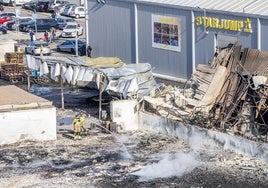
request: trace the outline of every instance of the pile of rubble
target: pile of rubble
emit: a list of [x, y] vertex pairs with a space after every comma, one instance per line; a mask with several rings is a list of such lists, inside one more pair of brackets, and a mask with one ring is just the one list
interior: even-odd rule
[[145, 110], [153, 112], [163, 116], [185, 122], [186, 124], [190, 124], [212, 129], [217, 129], [222, 131], [244, 136], [244, 137], [260, 141], [267, 142], [268, 124], [268, 68], [268, 52], [264, 52], [254, 49], [244, 49], [240, 46], [234, 45], [229, 45], [228, 47], [218, 50], [213, 59], [211, 65], [199, 65], [189, 81], [185, 85], [183, 89], [174, 88], [170, 86], [166, 87], [164, 91], [155, 98], [149, 97], [144, 97]]

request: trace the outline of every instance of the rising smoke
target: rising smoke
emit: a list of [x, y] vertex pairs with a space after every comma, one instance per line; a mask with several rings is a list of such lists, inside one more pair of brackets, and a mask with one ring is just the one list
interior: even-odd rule
[[139, 181], [146, 181], [151, 180], [157, 178], [163, 178], [175, 176], [181, 176], [192, 171], [195, 168], [200, 165], [200, 162], [196, 159], [198, 159], [198, 154], [192, 151], [191, 152], [185, 153], [172, 153], [161, 154], [159, 162], [148, 165], [143, 167], [138, 171], [137, 171], [131, 174], [134, 175], [140, 176]]

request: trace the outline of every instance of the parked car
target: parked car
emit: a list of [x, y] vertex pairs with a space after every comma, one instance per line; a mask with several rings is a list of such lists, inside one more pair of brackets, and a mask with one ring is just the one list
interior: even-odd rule
[[[30, 29], [37, 30], [37, 32], [42, 31], [50, 30], [52, 28], [59, 29], [59, 27], [57, 21], [55, 19], [47, 18], [39, 18], [35, 20], [34, 20], [24, 23], [20, 24], [19, 29], [21, 31], [28, 32]], [[36, 25], [37, 28], [35, 28], [35, 23]]]
[[72, 4], [66, 4], [68, 5], [64, 6], [64, 9], [62, 13], [61, 14], [61, 15], [68, 16], [69, 16], [70, 13], [72, 9], [72, 7], [76, 7], [78, 5]]
[[1, 26], [0, 27], [0, 35], [3, 34], [7, 34], [7, 29], [5, 27]]
[[69, 16], [77, 18], [84, 18], [85, 16], [85, 11], [84, 7], [79, 6], [75, 7], [76, 6], [72, 7], [70, 12], [69, 15]]
[[55, 11], [59, 6], [69, 4], [69, 2], [65, 0], [51, 0], [49, 1], [50, 3], [49, 10], [51, 11]]
[[4, 16], [0, 18], [0, 24], [4, 24], [4, 23], [12, 20], [15, 18], [8, 16]]
[[[67, 40], [63, 42], [62, 43], [57, 45], [57, 51], [60, 52], [66, 52], [74, 54], [76, 53], [76, 40]], [[85, 42], [81, 40], [77, 40], [78, 44], [78, 55], [81, 56], [85, 55], [86, 53], [86, 44]]]
[[40, 55], [41, 51], [41, 48], [43, 48], [43, 55], [49, 55], [51, 54], [51, 50], [47, 42], [43, 41], [32, 41], [30, 42], [29, 42], [27, 46], [25, 48], [25, 53], [28, 54], [36, 55]]
[[49, 12], [49, 1], [38, 1], [36, 4], [36, 11], [41, 12]]
[[70, 4], [66, 4], [59, 9], [59, 12], [62, 16], [64, 11], [64, 10], [70, 7], [71, 6], [75, 5], [76, 7], [76, 4], [68, 3]]
[[23, 23], [29, 22], [29, 21], [33, 20], [32, 17], [16, 17], [12, 20], [4, 23], [3, 26], [5, 27], [9, 30], [15, 30], [17, 26], [19, 29], [19, 25]]
[[22, 4], [27, 2], [31, 0], [2, 0], [2, 2], [4, 5], [8, 5], [13, 6], [16, 4], [17, 5], [22, 5]]
[[0, 18], [1, 17], [5, 16], [16, 17], [16, 14], [13, 12], [1, 12], [0, 14]]
[[29, 10], [33, 10], [36, 4], [36, 2], [37, 1], [33, 0], [32, 1], [24, 3], [23, 5], [22, 3], [22, 8]]
[[64, 28], [62, 32], [61, 37], [76, 37], [76, 35], [79, 36], [83, 34], [83, 28], [80, 24], [76, 23], [68, 23]]
[[56, 18], [56, 20], [59, 26], [59, 29], [63, 29], [68, 23], [76, 23], [75, 19], [71, 18], [58, 17], [60, 18]]

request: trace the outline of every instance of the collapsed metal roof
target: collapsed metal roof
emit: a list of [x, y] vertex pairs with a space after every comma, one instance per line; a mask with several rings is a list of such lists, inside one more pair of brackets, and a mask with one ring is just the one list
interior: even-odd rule
[[151, 3], [159, 5], [178, 6], [193, 8], [207, 9], [214, 10], [233, 12], [240, 13], [244, 13], [257, 15], [268, 16], [268, 0], [216, 0], [167, 0], [137, 0], [137, 2], [142, 2]]
[[199, 64], [196, 70], [192, 75], [190, 83], [186, 83], [184, 89], [168, 87], [160, 94], [158, 98], [144, 97], [144, 101], [145, 110], [156, 113], [162, 116], [182, 121], [183, 123], [229, 132], [255, 140], [267, 142], [268, 130], [268, 73], [267, 69], [268, 59], [268, 53], [253, 49], [242, 49], [242, 46], [230, 45], [226, 48], [219, 49], [215, 55], [210, 66]]

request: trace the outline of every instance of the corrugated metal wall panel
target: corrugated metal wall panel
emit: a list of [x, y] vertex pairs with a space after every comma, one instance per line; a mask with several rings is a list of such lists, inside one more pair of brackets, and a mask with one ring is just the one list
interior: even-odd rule
[[[170, 6], [153, 6], [147, 3], [137, 3], [138, 21], [139, 63], [147, 62], [151, 64], [153, 68], [152, 72], [180, 78], [189, 78], [192, 72], [192, 49], [191, 11], [186, 9], [181, 9]], [[126, 63], [135, 63], [135, 48], [134, 7], [133, 0], [125, 1], [120, 0], [116, 1], [108, 1], [105, 5], [99, 4], [94, 0], [89, 0], [89, 40], [93, 49], [92, 53], [93, 57], [106, 56], [115, 56], [120, 58]], [[202, 64], [206, 64], [212, 58], [215, 51], [215, 41], [214, 39], [217, 34], [237, 37], [240, 44], [244, 47], [258, 48], [257, 39], [258, 34], [257, 29], [257, 18], [251, 18], [253, 33], [235, 32], [236, 31], [208, 28], [209, 33], [204, 32], [204, 27], [195, 26], [195, 65]], [[181, 20], [181, 51], [179, 52], [156, 48], [152, 47], [152, 15], [179, 17]], [[242, 20], [246, 19], [240, 14], [236, 15], [209, 11], [206, 13], [208, 17], [216, 17], [219, 19]], [[261, 38], [264, 39], [268, 26], [262, 26]], [[204, 11], [194, 11], [195, 17], [204, 15]], [[262, 48], [268, 48], [264, 41], [261, 42]], [[236, 7], [236, 4], [230, 7]]]
[[134, 19], [132, 19], [134, 15], [133, 4], [129, 2], [125, 2], [111, 1], [104, 5], [96, 3], [96, 1], [88, 1], [89, 25], [89, 42], [93, 48], [92, 53], [92, 57], [107, 56], [114, 56], [119, 57], [122, 61], [132, 63], [134, 62], [135, 53], [134, 42]]
[[[190, 24], [186, 24], [191, 22], [190, 17], [190, 11], [185, 11], [174, 9], [160, 7], [154, 6], [142, 5], [138, 5], [138, 11], [139, 19], [138, 17], [139, 29], [139, 52], [140, 62], [148, 62], [152, 65], [154, 73], [157, 73], [177, 77], [184, 78], [188, 78], [191, 73], [191, 69], [192, 65], [186, 63], [191, 61], [191, 48], [190, 43], [186, 43], [190, 40], [191, 31]], [[163, 49], [156, 48], [152, 47], [152, 14], [161, 16], [165, 16], [176, 17], [180, 18], [181, 26], [181, 50], [180, 52]]]
[[[265, 39], [267, 38], [268, 28], [268, 20], [261, 19], [260, 21], [261, 23], [261, 39]], [[261, 45], [261, 49], [265, 51], [268, 51], [268, 44], [267, 40], [262, 40]]]
[[[198, 7], [207, 9], [225, 11], [243, 13], [243, 12], [251, 14], [256, 14], [261, 15], [268, 16], [268, 0], [191, 0], [193, 1], [187, 0], [137, 0], [137, 2], [143, 2], [159, 4], [168, 5], [192, 7], [193, 8]], [[254, 7], [262, 7], [261, 9], [257, 9]]]

